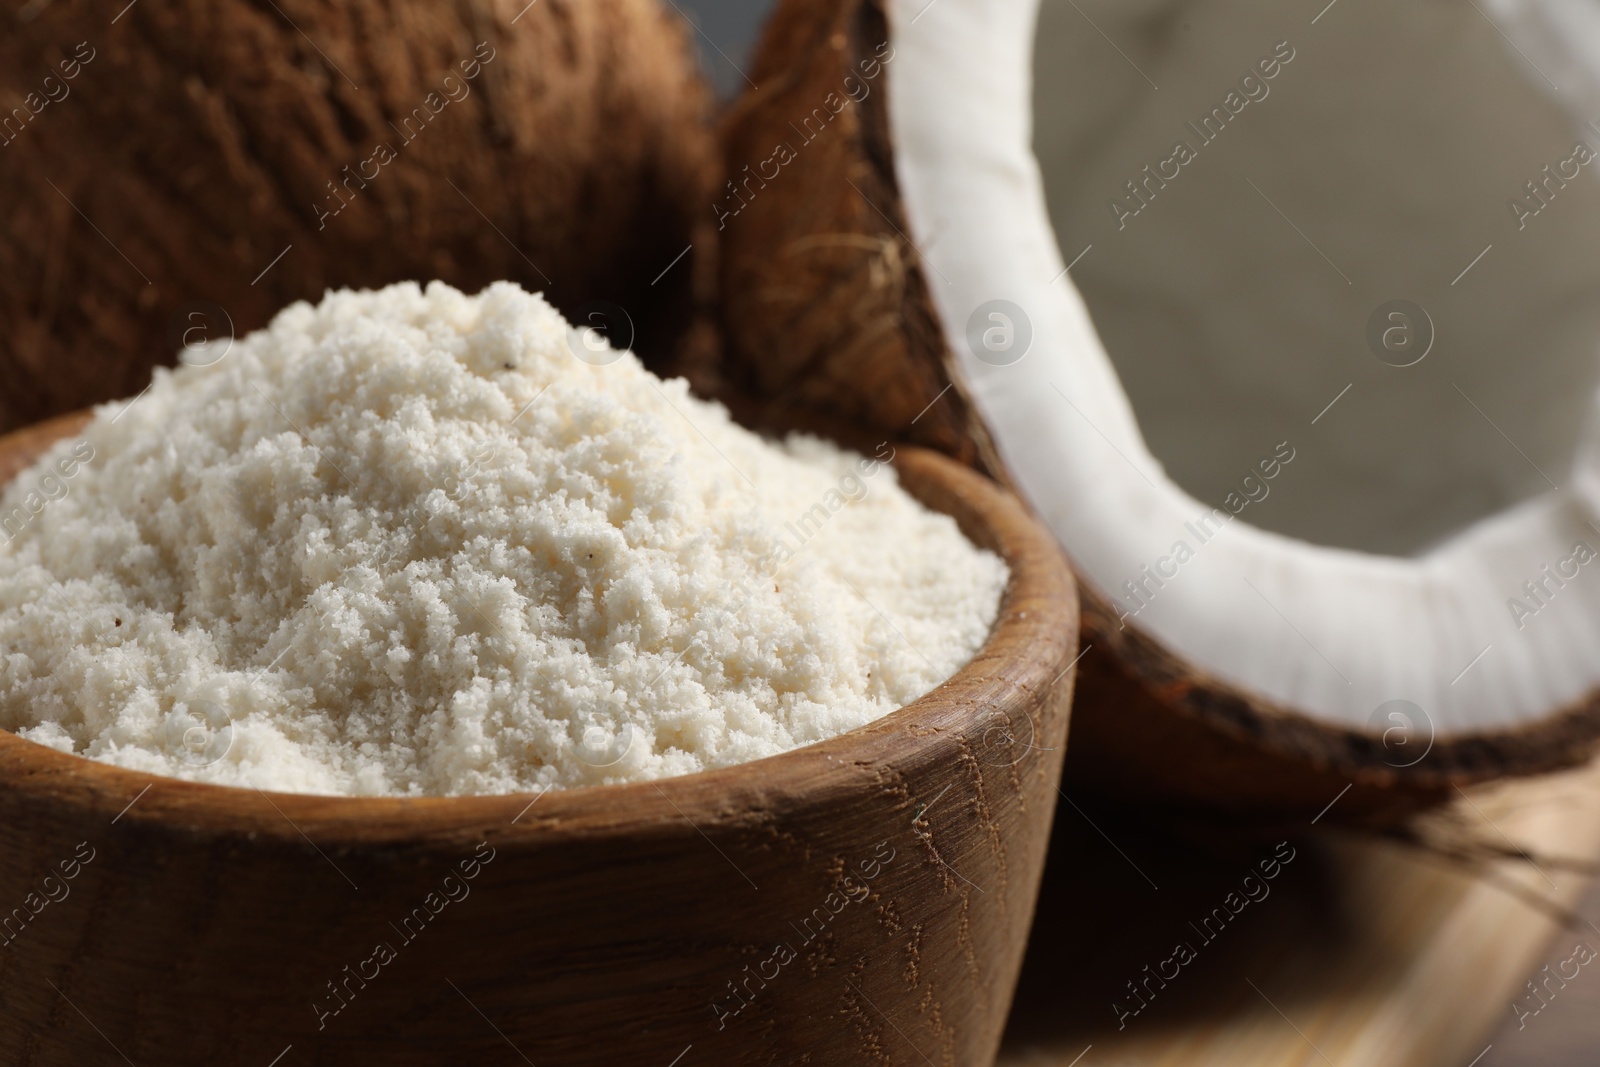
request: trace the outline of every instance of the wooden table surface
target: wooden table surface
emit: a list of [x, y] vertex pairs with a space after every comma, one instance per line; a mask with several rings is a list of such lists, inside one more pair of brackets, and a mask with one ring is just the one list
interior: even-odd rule
[[[1177, 833], [1076, 797], [1060, 811], [1037, 921], [999, 1067], [1575, 1067], [1600, 1062], [1600, 962], [1575, 962], [1600, 948], [1600, 894], [1590, 894], [1590, 875], [1546, 859], [1561, 856], [1591, 864], [1600, 854], [1600, 770], [1600, 764], [1585, 771], [1463, 793], [1445, 821], [1453, 841], [1527, 850], [1535, 860], [1480, 862], [1471, 869], [1411, 845], [1318, 834], [1291, 842], [1295, 857], [1266, 882], [1257, 867], [1276, 843]], [[1546, 963], [1576, 977], [1551, 980], [1543, 1007], [1524, 985]], [[1567, 924], [1527, 899], [1528, 894], [1580, 915]], [[1188, 962], [1170, 962], [1180, 941], [1194, 952]], [[1219, 906], [1230, 921], [1198, 927]], [[1146, 1005], [1138, 1014], [1129, 983], [1137, 983]], [[1513, 1005], [1520, 993], [1526, 1014], [1520, 1027]]]
[[[1571, 982], [1535, 1017], [1527, 1018], [1521, 1027], [1508, 1013], [1492, 1039], [1493, 1048], [1476, 1067], [1589, 1067], [1600, 1059], [1600, 976], [1590, 975], [1585, 967], [1583, 979]], [[1579, 910], [1581, 921], [1570, 933], [1559, 933], [1540, 965], [1556, 968], [1570, 958], [1575, 941], [1581, 940], [1598, 949], [1600, 945], [1595, 928], [1600, 926], [1600, 885], [1593, 885]]]

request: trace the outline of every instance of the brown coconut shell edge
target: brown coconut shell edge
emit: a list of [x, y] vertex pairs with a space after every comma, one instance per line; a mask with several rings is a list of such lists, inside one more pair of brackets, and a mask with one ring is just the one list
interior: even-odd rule
[[[1006, 484], [1011, 482], [947, 345], [899, 195], [886, 101], [894, 49], [882, 0], [781, 0], [766, 30], [750, 75], [755, 84], [729, 112], [720, 134], [725, 183], [712, 210], [719, 224], [722, 354], [714, 386], [742, 418], [759, 426], [818, 430], [864, 447], [878, 439], [914, 441], [956, 457]], [[1592, 757], [1600, 740], [1600, 689], [1535, 726], [1433, 739], [1424, 759], [1385, 746], [1379, 734], [1331, 727], [1231, 685], [1181, 658], [1117, 614], [1079, 574], [1086, 652], [1081, 665], [1066, 781], [1131, 806], [1187, 811], [1205, 820], [1276, 830], [1313, 820], [1350, 826], [1388, 826], [1451, 798], [1458, 787], [1503, 776], [1540, 774], [1575, 766]], [[871, 87], [843, 104], [847, 76]]]

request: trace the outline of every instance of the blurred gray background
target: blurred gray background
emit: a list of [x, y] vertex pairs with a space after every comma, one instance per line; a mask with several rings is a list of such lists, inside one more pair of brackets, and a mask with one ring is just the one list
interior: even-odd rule
[[744, 80], [738, 68], [746, 65], [760, 27], [772, 5], [772, 0], [671, 0], [674, 4], [697, 29], [696, 40], [702, 65], [720, 94], [725, 98], [735, 93]]

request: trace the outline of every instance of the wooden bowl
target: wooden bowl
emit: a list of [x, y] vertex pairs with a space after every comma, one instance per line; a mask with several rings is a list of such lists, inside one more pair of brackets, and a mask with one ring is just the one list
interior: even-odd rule
[[[1062, 764], [1078, 632], [1073, 579], [1052, 539], [1013, 498], [979, 476], [933, 453], [903, 448], [897, 463], [905, 487], [1005, 558], [1013, 573], [994, 632], [973, 660], [940, 688], [877, 722], [827, 741], [745, 765], [656, 782], [516, 796], [371, 800], [267, 793], [170, 780], [77, 758], [0, 733], [0, 1061], [41, 1067], [98, 1065], [562, 1065], [990, 1065], [995, 1057], [1034, 909]], [[79, 416], [0, 438], [0, 480], [82, 424]]]

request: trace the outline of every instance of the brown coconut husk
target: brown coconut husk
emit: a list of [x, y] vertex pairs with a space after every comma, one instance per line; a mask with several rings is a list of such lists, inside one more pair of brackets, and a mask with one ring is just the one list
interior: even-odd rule
[[[751, 76], [759, 88], [742, 95], [724, 121], [721, 148], [726, 177], [711, 206], [719, 235], [723, 358], [719, 390], [745, 419], [766, 427], [826, 429], [856, 441], [898, 439], [936, 448], [996, 477], [1003, 471], [987, 435], [954, 372], [897, 192], [885, 104], [886, 66], [875, 51], [887, 39], [884, 12], [876, 3], [828, 1], [780, 3], [765, 33]], [[839, 107], [847, 74], [872, 87], [864, 103]], [[794, 155], [770, 181], [773, 154], [782, 145]], [[861, 62], [879, 61], [879, 75], [863, 80]]]
[[[724, 172], [741, 187], [778, 144], [792, 143], [795, 155], [770, 182], [755, 182], [722, 222], [720, 256], [723, 383], [752, 417], [768, 425], [858, 426], [855, 437], [904, 438], [941, 450], [1009, 482], [986, 429], [970, 404], [929, 294], [930, 279], [910, 236], [895, 174], [884, 74], [866, 99], [846, 105], [814, 139], [799, 144], [796, 127], [889, 39], [882, 0], [781, 0], [758, 51], [750, 90], [727, 118], [721, 142]], [[1123, 623], [1082, 580], [1084, 642], [1067, 768], [1068, 788], [1092, 789], [1132, 806], [1157, 807], [1252, 830], [1276, 832], [1317, 822], [1385, 828], [1449, 800], [1459, 786], [1513, 774], [1544, 774], [1590, 759], [1600, 728], [1600, 699], [1564, 710], [1540, 727], [1439, 740], [1418, 764], [1401, 769], [1376, 735], [1336, 729], [1228, 685], [1164, 649], [1135, 625]]]
[[[190, 301], [219, 305], [241, 337], [291, 301], [319, 298], [325, 289], [438, 278], [470, 292], [504, 277], [545, 294], [570, 317], [594, 299], [620, 304], [634, 320], [637, 350], [661, 365], [689, 326], [697, 251], [666, 269], [691, 243], [713, 167], [708, 94], [696, 68], [682, 20], [655, 0], [400, 0], [348, 2], [199, 0], [129, 5], [33, 0], [14, 11], [0, 40], [0, 101], [6, 109], [68, 93], [14, 124], [0, 153], [0, 199], [8, 208], [0, 249], [0, 430], [143, 389], [153, 364], [173, 362], [185, 325], [225, 330], [221, 315], [185, 319]], [[81, 42], [92, 58], [62, 79]], [[378, 144], [390, 145], [394, 160], [371, 164]], [[463, 61], [479, 63], [474, 79], [463, 78]]]

